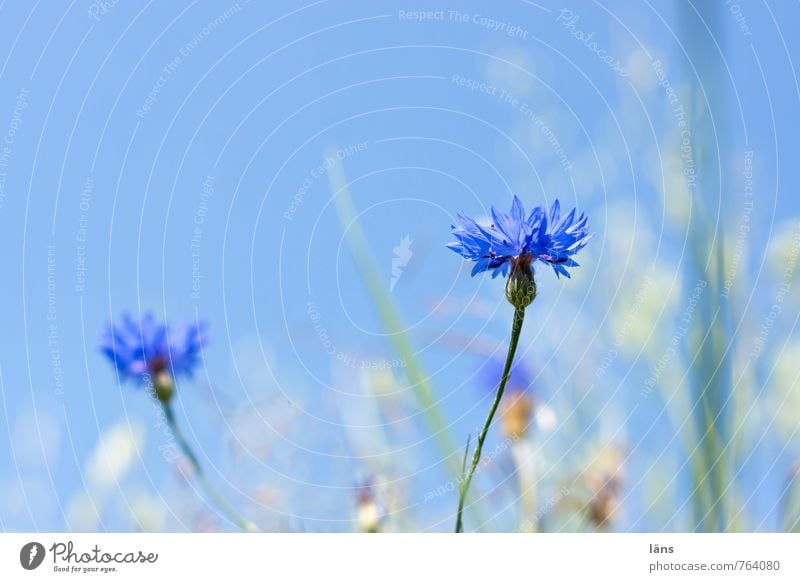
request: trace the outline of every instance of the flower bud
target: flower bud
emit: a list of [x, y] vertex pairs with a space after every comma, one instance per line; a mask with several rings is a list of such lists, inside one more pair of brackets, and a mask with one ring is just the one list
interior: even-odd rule
[[165, 371], [160, 371], [155, 374], [153, 381], [153, 390], [157, 398], [163, 403], [168, 403], [174, 392], [174, 383], [169, 373]]
[[515, 308], [524, 309], [532, 303], [536, 296], [536, 285], [531, 265], [532, 257], [528, 255], [521, 255], [513, 260], [511, 271], [507, 280], [505, 290], [507, 299]]

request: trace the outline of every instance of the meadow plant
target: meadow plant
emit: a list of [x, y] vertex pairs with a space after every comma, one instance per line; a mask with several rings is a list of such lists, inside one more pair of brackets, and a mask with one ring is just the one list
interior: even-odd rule
[[190, 462], [196, 477], [208, 495], [238, 527], [246, 531], [257, 531], [255, 525], [240, 516], [235, 510], [215, 489], [205, 475], [197, 457], [177, 424], [171, 401], [175, 392], [175, 380], [182, 376], [191, 378], [195, 368], [199, 365], [203, 348], [209, 339], [205, 322], [187, 323], [172, 327], [165, 323], [158, 321], [152, 313], [145, 313], [138, 321], [126, 314], [119, 324], [110, 324], [104, 332], [100, 346], [101, 351], [114, 363], [121, 381], [129, 380], [147, 388], [160, 404], [169, 427], [182, 452]]
[[537, 260], [550, 265], [558, 276], [571, 277], [567, 268], [579, 265], [572, 257], [583, 248], [591, 237], [587, 226], [588, 218], [574, 210], [562, 217], [559, 201], [555, 200], [549, 212], [538, 206], [526, 215], [521, 199], [514, 195], [510, 213], [506, 214], [493, 207], [491, 211], [493, 223], [486, 227], [465, 214], [458, 214], [458, 225], [452, 225], [452, 233], [457, 240], [446, 245], [474, 264], [472, 276], [485, 271], [491, 272], [493, 279], [501, 274], [506, 277], [505, 296], [515, 309], [507, 355], [497, 392], [476, 444], [471, 463], [462, 480], [457, 513], [456, 533], [463, 532], [463, 511], [467, 493], [480, 460], [483, 446], [493, 419], [502, 399], [511, 371], [524, 320], [525, 310], [535, 299], [537, 292], [533, 264]]

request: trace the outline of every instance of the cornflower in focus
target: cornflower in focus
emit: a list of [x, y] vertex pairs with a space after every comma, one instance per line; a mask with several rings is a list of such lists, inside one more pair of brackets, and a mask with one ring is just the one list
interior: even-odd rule
[[[583, 248], [591, 237], [587, 226], [588, 218], [583, 214], [577, 215], [576, 208], [562, 217], [559, 200], [555, 200], [549, 212], [537, 205], [526, 215], [521, 199], [514, 195], [510, 212], [508, 214], [491, 207], [493, 223], [486, 227], [465, 214], [458, 214], [458, 224], [451, 227], [456, 241], [448, 244], [449, 248], [475, 264], [472, 270], [472, 276], [485, 271], [491, 271], [493, 278], [501, 274], [506, 277], [505, 296], [515, 309], [511, 335], [507, 356], [495, 398], [477, 442], [470, 467], [466, 468], [460, 491], [455, 532], [463, 531], [462, 513], [467, 493], [480, 459], [483, 445], [493, 418], [498, 409], [509, 378], [524, 319], [525, 310], [535, 299], [537, 292], [533, 269], [534, 262], [539, 261], [550, 265], [558, 276], [571, 277], [567, 268], [579, 266], [572, 257]], [[524, 431], [531, 413], [532, 405], [526, 409], [526, 401], [515, 398], [510, 409], [511, 413], [504, 427], [510, 434]]]

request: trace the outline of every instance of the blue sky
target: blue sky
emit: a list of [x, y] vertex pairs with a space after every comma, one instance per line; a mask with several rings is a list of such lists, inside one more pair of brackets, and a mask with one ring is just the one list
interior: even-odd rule
[[[469, 267], [444, 247], [455, 212], [485, 215], [492, 204], [506, 208], [515, 192], [529, 205], [560, 201], [588, 212], [594, 236], [572, 281], [557, 280], [547, 268], [537, 270], [540, 292], [523, 337], [522, 356], [535, 372], [537, 397], [553, 406], [561, 424], [545, 446], [565, 476], [574, 473], [597, 443], [614, 442], [629, 452], [628, 474], [647, 472], [651, 458], [666, 450], [658, 470], [676, 473], [675, 507], [688, 498], [674, 421], [662, 396], [642, 401], [639, 390], [656, 363], [634, 350], [615, 357], [603, 379], [596, 376], [645, 275], [653, 269], [651, 318], [637, 317], [636, 332], [657, 360], [674, 334], [696, 281], [688, 265], [687, 242], [698, 215], [716, 226], [731, 257], [738, 256], [731, 301], [732, 349], [747, 352], [781, 285], [781, 263], [770, 272], [769, 253], [779, 234], [797, 232], [799, 86], [792, 63], [799, 51], [788, 25], [797, 20], [797, 6], [716, 2], [717, 11], [683, 2], [645, 3], [459, 2], [458, 15], [436, 3], [262, 2], [67, 2], [56, 5], [6, 0], [0, 8], [0, 244], [2, 260], [0, 363], [5, 431], [0, 429], [0, 529], [131, 528], [130, 501], [140, 493], [167, 506], [164, 529], [197, 528], [209, 506], [185, 500], [186, 486], [162, 457], [152, 406], [144, 393], [119, 381], [96, 347], [103, 327], [120, 313], [151, 311], [174, 322], [202, 318], [213, 334], [199, 375], [179, 386], [179, 416], [220, 488], [275, 529], [348, 530], [352, 486], [357, 474], [384, 471], [404, 488], [404, 517], [413, 529], [448, 529], [454, 498], [423, 505], [422, 497], [447, 477], [401, 368], [389, 365], [399, 393], [376, 421], [365, 402], [362, 366], [397, 358], [345, 242], [329, 181], [331, 156], [341, 158], [355, 208], [391, 297], [432, 381], [454, 442], [460, 445], [482, 420], [491, 393], [477, 385], [487, 355], [463, 350], [465, 338], [479, 338], [499, 352], [511, 318], [499, 281], [469, 277]], [[770, 395], [782, 355], [794, 345], [794, 315], [786, 303], [749, 385], [761, 407], [746, 421], [766, 428], [741, 430], [746, 447], [760, 452], [741, 461], [742, 492], [750, 529], [779, 528], [775, 500], [799, 451], [790, 420], [781, 433]], [[97, 500], [86, 466], [102, 434], [121, 422], [141, 429], [130, 464]], [[684, 517], [665, 519], [649, 506], [647, 484], [631, 478], [619, 529], [681, 529]], [[699, 200], [686, 190], [675, 104], [690, 108], [698, 101], [705, 112], [691, 138], [702, 182]], [[72, 516], [86, 491], [102, 506], [100, 520], [81, 527]], [[411, 258], [391, 290], [393, 248], [410, 239]], [[389, 426], [386, 446], [362, 425]], [[752, 166], [753, 193], [748, 199], [745, 172]], [[696, 30], [698, 46], [685, 43], [685, 30]], [[681, 369], [675, 361], [660, 382]]]

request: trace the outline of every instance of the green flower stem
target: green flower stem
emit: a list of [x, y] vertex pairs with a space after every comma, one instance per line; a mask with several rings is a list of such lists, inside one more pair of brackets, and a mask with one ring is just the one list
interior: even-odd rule
[[171, 405], [167, 402], [162, 401], [162, 405], [165, 416], [169, 426], [183, 454], [188, 458], [192, 465], [197, 479], [207, 494], [227, 516], [232, 521], [244, 531], [253, 532], [258, 531], [258, 528], [251, 522], [241, 517], [236, 511], [222, 496], [213, 486], [207, 478], [196, 456], [185, 438], [176, 421]]
[[501, 380], [493, 403], [478, 439], [469, 472], [461, 485], [457, 515], [456, 533], [463, 533], [463, 512], [466, 496], [475, 472], [480, 461], [483, 445], [488, 433], [490, 426], [501, 401], [509, 376], [523, 325], [525, 311], [525, 307], [516, 307], [513, 321], [509, 347]]

